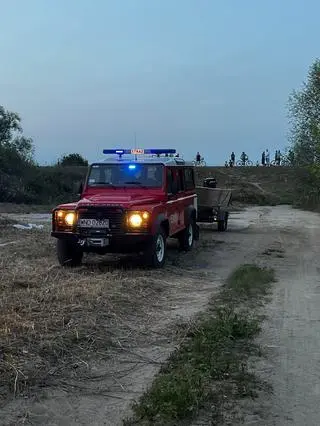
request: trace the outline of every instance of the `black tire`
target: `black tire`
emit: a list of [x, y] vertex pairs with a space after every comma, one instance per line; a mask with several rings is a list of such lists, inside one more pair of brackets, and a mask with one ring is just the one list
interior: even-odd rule
[[78, 266], [81, 264], [83, 256], [83, 251], [76, 246], [77, 245], [66, 240], [58, 239], [57, 244], [57, 254], [58, 260], [61, 266], [65, 266], [72, 267]]
[[251, 166], [253, 166], [253, 162], [251, 160], [247, 160], [246, 165], [250, 167]]
[[179, 245], [181, 250], [186, 251], [190, 251], [192, 248], [194, 243], [195, 235], [195, 225], [194, 221], [191, 221], [187, 227], [180, 233], [179, 238]]
[[236, 166], [244, 166], [243, 162], [240, 160], [239, 159], [236, 163]]
[[[167, 249], [166, 244], [167, 235], [163, 227], [160, 227], [154, 236], [152, 242], [145, 253], [145, 259], [147, 266], [158, 269], [163, 267], [165, 263], [166, 259], [166, 253]], [[160, 255], [160, 251], [162, 251], [162, 255]]]

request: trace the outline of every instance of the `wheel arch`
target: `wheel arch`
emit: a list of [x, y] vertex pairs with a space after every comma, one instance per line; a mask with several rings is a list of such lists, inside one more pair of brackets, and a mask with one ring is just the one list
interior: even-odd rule
[[154, 222], [152, 229], [152, 233], [155, 234], [155, 233], [159, 227], [163, 227], [168, 238], [170, 230], [169, 227], [169, 221], [165, 214], [164, 213], [160, 213], [156, 218], [156, 219]]

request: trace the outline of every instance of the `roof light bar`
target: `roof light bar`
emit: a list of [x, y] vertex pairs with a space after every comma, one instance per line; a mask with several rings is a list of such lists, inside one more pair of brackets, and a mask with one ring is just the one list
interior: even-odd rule
[[115, 154], [120, 156], [120, 157], [125, 154], [137, 155], [150, 154], [156, 155], [167, 154], [175, 154], [177, 150], [173, 149], [104, 149], [103, 152], [105, 154]]

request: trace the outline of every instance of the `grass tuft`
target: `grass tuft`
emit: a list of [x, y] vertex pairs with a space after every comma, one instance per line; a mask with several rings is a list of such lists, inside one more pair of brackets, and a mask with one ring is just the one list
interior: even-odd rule
[[225, 299], [225, 289], [222, 290], [223, 307], [219, 303], [200, 316], [188, 330], [183, 344], [171, 355], [166, 364], [159, 372], [151, 386], [133, 407], [133, 418], [125, 420], [124, 425], [169, 425], [195, 417], [209, 402], [216, 401], [213, 416], [219, 416], [219, 409], [224, 403], [224, 398], [237, 399], [256, 396], [256, 390], [259, 386], [259, 381], [247, 368], [247, 358], [254, 353], [258, 355], [259, 351], [253, 341], [254, 337], [259, 333], [261, 317], [245, 308], [237, 309], [235, 301], [239, 294], [254, 297], [264, 296], [274, 280], [274, 274], [272, 270], [267, 270], [254, 265], [242, 265], [231, 274], [226, 283], [229, 299]]
[[235, 270], [228, 278], [224, 289], [232, 292], [235, 297], [239, 296], [241, 297], [250, 298], [258, 296], [258, 295], [263, 296], [268, 294], [270, 287], [270, 283], [275, 282], [275, 277], [273, 269], [263, 268], [259, 267], [253, 264], [244, 264]]

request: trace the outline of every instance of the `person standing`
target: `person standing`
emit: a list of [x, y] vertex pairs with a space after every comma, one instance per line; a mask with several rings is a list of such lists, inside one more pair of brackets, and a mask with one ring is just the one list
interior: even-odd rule
[[261, 162], [262, 166], [265, 166], [265, 151], [263, 151], [262, 154], [261, 158]]
[[235, 154], [236, 153], [232, 152], [231, 155], [230, 159], [231, 158], [232, 165], [234, 166], [235, 162]]
[[268, 149], [266, 149], [265, 158], [266, 166], [269, 166], [270, 164], [270, 155]]
[[279, 149], [278, 152], [277, 165], [280, 166], [281, 162], [281, 153]]

